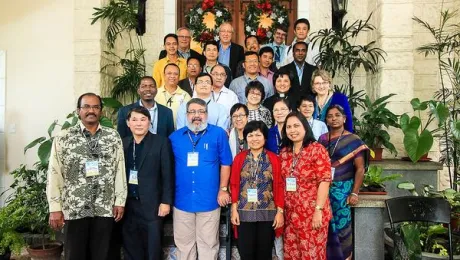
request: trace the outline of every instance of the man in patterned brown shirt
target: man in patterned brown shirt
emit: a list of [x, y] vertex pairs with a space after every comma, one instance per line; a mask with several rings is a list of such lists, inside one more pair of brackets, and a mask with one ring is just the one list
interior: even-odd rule
[[48, 173], [47, 193], [50, 215], [50, 226], [55, 229], [61, 229], [64, 225], [65, 237], [65, 260], [94, 259], [106, 260], [113, 222], [113, 217], [117, 222], [122, 218], [127, 194], [127, 187], [122, 142], [116, 130], [99, 125], [102, 107], [101, 97], [92, 93], [85, 93], [79, 97], [77, 104], [77, 112], [81, 121], [76, 125], [60, 132], [54, 139], [51, 152]]

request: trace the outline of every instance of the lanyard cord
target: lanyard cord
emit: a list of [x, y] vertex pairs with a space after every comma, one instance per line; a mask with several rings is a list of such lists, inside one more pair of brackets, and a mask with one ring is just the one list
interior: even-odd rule
[[206, 132], [206, 130], [204, 130], [204, 131], [200, 137], [195, 141], [194, 142], [190, 134], [190, 131], [187, 132], [190, 140], [193, 146], [193, 152], [194, 152], [196, 147], [198, 143]]
[[300, 156], [302, 152], [302, 147], [296, 157], [295, 155], [294, 144], [292, 150], [293, 157], [293, 161], [291, 166], [290, 175], [292, 177], [296, 166], [297, 166]]
[[345, 130], [343, 129], [341, 133], [341, 134], [336, 142], [334, 147], [331, 153], [331, 150], [330, 152], [331, 144], [331, 134], [329, 131], [328, 140], [328, 150], [331, 161], [332, 161], [332, 158], [336, 150], [337, 146], [341, 139]]

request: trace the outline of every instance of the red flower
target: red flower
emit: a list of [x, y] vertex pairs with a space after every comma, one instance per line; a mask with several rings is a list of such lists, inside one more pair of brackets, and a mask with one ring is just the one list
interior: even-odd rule
[[209, 31], [205, 31], [201, 33], [199, 41], [202, 42], [210, 41], [214, 39], [214, 35], [210, 32]]
[[256, 36], [260, 39], [258, 40], [262, 40], [266, 38], [267, 36], [267, 30], [263, 28], [259, 27], [256, 33]]
[[215, 4], [215, 1], [213, 0], [205, 0], [202, 2], [202, 6], [201, 7], [203, 11], [207, 10], [208, 9], [213, 8]]

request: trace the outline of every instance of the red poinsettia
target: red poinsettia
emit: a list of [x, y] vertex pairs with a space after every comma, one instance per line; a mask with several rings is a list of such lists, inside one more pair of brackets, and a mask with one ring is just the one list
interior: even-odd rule
[[264, 28], [259, 27], [256, 33], [256, 35], [259, 39], [259, 40], [263, 42], [266, 37], [267, 37], [267, 30]]
[[201, 33], [199, 41], [202, 42], [204, 42], [214, 40], [214, 36], [211, 32], [207, 31], [205, 31]]
[[214, 7], [215, 3], [215, 1], [213, 0], [204, 0], [202, 3], [201, 9], [204, 11], [208, 9], [210, 9]]
[[272, 6], [268, 0], [262, 3], [258, 3], [256, 6], [257, 8], [262, 10], [263, 12], [264, 13], [271, 14], [272, 10], [271, 11]]

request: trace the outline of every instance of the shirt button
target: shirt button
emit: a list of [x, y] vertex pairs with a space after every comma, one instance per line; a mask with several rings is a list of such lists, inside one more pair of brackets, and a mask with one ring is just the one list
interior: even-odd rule
[[193, 180], [192, 183], [195, 183]]
[[194, 174], [194, 171], [191, 172]]
[[195, 193], [195, 191], [192, 192]]

